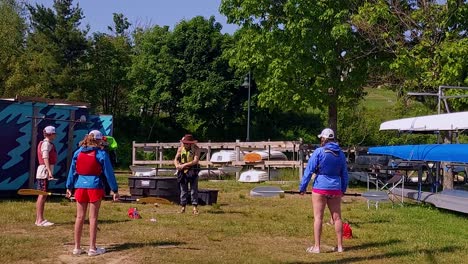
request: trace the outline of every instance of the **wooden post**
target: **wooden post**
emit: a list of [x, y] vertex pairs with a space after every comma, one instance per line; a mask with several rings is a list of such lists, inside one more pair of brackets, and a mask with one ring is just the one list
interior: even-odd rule
[[38, 107], [33, 106], [32, 109], [32, 126], [31, 141], [31, 145], [29, 171], [29, 176], [28, 187], [30, 188], [34, 188], [36, 169], [37, 149], [37, 127], [38, 123], [36, 117], [37, 116], [39, 112], [37, 108]]
[[[442, 162], [441, 165], [443, 173], [442, 174], [442, 186], [443, 186], [442, 190], [452, 190], [454, 185], [454, 180], [453, 167], [451, 164], [444, 162]], [[437, 179], [436, 183], [435, 181], [436, 186], [439, 184], [438, 179]]]
[[[159, 160], [159, 153], [160, 147], [158, 146], [154, 148], [155, 160], [155, 161]], [[158, 141], [155, 142], [158, 143]], [[159, 165], [155, 166], [158, 167], [158, 166]]]
[[[421, 165], [420, 165], [418, 167], [418, 189], [417, 202], [420, 203], [421, 201], [422, 183], [423, 170], [423, 166]], [[432, 177], [432, 168], [429, 168], [428, 174], [427, 177]]]
[[[270, 139], [268, 139], [268, 159], [266, 160], [270, 161], [271, 152], [271, 148]], [[271, 175], [270, 166], [269, 164], [267, 169], [268, 173], [268, 178], [269, 182], [271, 179]]]
[[294, 161], [295, 159], [296, 148], [296, 144], [294, 141], [293, 146], [292, 160]]
[[137, 142], [133, 141], [132, 142], [132, 165], [135, 165], [136, 156], [136, 152], [135, 143]]
[[[236, 162], [240, 161], [240, 145], [239, 147], [240, 140], [238, 139], [237, 138], [235, 147], [236, 159], [235, 157], [236, 161]], [[236, 172], [236, 181], [239, 180], [240, 174], [240, 172]]]
[[[67, 158], [67, 162], [66, 169], [65, 178], [67, 178], [67, 174], [70, 168], [71, 163], [74, 151], [76, 148], [76, 146], [73, 146], [73, 135], [75, 123], [76, 121], [74, 122], [69, 122], [68, 125], [68, 141]], [[75, 112], [74, 110], [70, 110], [70, 120], [75, 120]], [[63, 175], [59, 175], [60, 178]]]
[[159, 166], [162, 167], [163, 167], [162, 163], [163, 159], [163, 153], [164, 147], [160, 146], [159, 147], [159, 151], [158, 149], [159, 153], [159, 163], [160, 161]]
[[299, 179], [300, 181], [304, 172], [304, 153], [302, 148], [299, 148], [298, 154], [299, 164]]
[[[208, 163], [211, 159], [211, 140], [209, 140], [208, 143], [209, 143], [207, 147], [207, 151], [206, 160]], [[209, 176], [210, 172], [210, 170], [208, 174]]]

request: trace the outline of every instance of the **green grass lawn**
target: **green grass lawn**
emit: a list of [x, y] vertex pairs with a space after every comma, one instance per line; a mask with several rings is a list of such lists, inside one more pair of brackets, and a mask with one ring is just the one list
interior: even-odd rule
[[[218, 203], [212, 206], [201, 206], [199, 215], [176, 213], [178, 206], [174, 205], [136, 205], [144, 218], [137, 220], [128, 219], [126, 212], [135, 204], [102, 202], [97, 245], [107, 247], [108, 253], [95, 257], [84, 255], [77, 257], [70, 255], [73, 248], [73, 227], [75, 212], [75, 204], [59, 197], [54, 197], [46, 205], [46, 218], [57, 224], [51, 227], [34, 227], [35, 199], [0, 199], [0, 246], [0, 256], [4, 263], [220, 263], [450, 263], [467, 263], [468, 241], [468, 219], [466, 215], [435, 209], [429, 206], [410, 203], [392, 208], [391, 203], [383, 203], [378, 210], [368, 209], [365, 201], [360, 197], [344, 197], [343, 218], [350, 223], [355, 237], [344, 242], [345, 252], [340, 254], [329, 252], [310, 255], [304, 251], [312, 242], [312, 225], [313, 219], [310, 195], [304, 196], [287, 194], [283, 197], [265, 198], [254, 198], [249, 196], [249, 190], [260, 185], [273, 185], [273, 183], [253, 184], [238, 183], [234, 181], [210, 182], [202, 181], [199, 187], [219, 190]], [[322, 251], [330, 250], [335, 244], [334, 232], [331, 226], [324, 225], [322, 244]], [[297, 182], [276, 185], [286, 190], [297, 190]], [[119, 175], [119, 184], [125, 192], [126, 177]], [[364, 187], [353, 187], [348, 192], [362, 192]], [[88, 232], [84, 231], [83, 243], [88, 244]], [[153, 216], [157, 222], [149, 221]]]

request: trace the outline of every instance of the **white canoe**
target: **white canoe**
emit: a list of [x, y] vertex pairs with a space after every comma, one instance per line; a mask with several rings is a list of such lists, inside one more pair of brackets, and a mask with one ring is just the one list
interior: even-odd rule
[[242, 166], [222, 166], [217, 169], [227, 174], [240, 172], [242, 170]]
[[284, 193], [285, 192], [278, 187], [274, 186], [261, 186], [255, 188], [250, 191], [250, 196], [257, 197], [272, 197], [277, 196]]
[[253, 153], [259, 153], [262, 158], [262, 160], [269, 160], [267, 159], [274, 160], [287, 160], [287, 156], [282, 152], [281, 151], [271, 150], [269, 153], [266, 149], [265, 151], [253, 151]]
[[135, 176], [143, 177], [147, 177], [166, 176], [172, 176], [176, 173], [176, 169], [158, 169], [150, 167], [144, 166], [133, 166], [134, 165], [130, 166], [130, 168], [132, 170], [132, 174]]
[[246, 171], [241, 173], [241, 174], [238, 181], [241, 182], [260, 182], [267, 181], [268, 179], [268, 173], [264, 171], [251, 169], [251, 170]]
[[417, 131], [421, 132], [426, 131], [450, 131], [463, 130], [468, 129], [468, 112], [457, 112], [455, 113], [449, 113], [436, 115], [432, 115], [413, 117], [388, 121], [381, 123], [380, 130], [387, 130], [410, 131]]
[[[221, 150], [221, 151], [213, 153], [210, 159], [210, 162], [215, 163], [226, 163], [231, 162], [236, 160], [236, 151], [232, 150]], [[238, 154], [240, 155], [239, 160], [242, 160], [243, 158], [243, 153], [241, 152]]]
[[219, 170], [214, 169], [212, 170], [201, 170], [198, 175], [200, 180], [207, 180], [214, 179], [218, 179], [221, 177], [227, 175], [224, 172]]

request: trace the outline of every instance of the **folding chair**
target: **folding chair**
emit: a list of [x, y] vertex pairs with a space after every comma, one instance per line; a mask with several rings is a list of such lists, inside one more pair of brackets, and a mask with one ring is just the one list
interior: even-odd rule
[[[399, 172], [396, 172], [393, 176], [384, 183], [380, 188], [381, 191], [386, 191], [389, 196], [389, 198], [392, 202], [393, 203], [397, 202], [402, 205], [404, 202], [404, 188], [405, 176]], [[401, 184], [401, 193], [396, 193], [394, 189], [400, 186]]]
[[367, 191], [362, 194], [363, 197], [367, 199], [367, 206], [369, 210], [371, 205], [375, 206], [376, 209], [378, 209], [379, 202], [391, 201], [390, 200], [388, 193], [384, 191]]
[[377, 191], [381, 190], [381, 187], [378, 187], [385, 185], [385, 183], [383, 175], [387, 175], [379, 172], [370, 172], [368, 173], [367, 174], [367, 190], [370, 191], [370, 184], [372, 184], [375, 186], [375, 190]]
[[[376, 209], [378, 209], [379, 202], [392, 201], [392, 207], [396, 200], [399, 204], [403, 204], [404, 200], [403, 190], [404, 188], [404, 184], [405, 176], [399, 173], [395, 173], [391, 178], [386, 181], [382, 181], [381, 179], [376, 178], [375, 181], [376, 187], [376, 191], [368, 191], [363, 193], [362, 196], [367, 199], [368, 210], [372, 204]], [[402, 185], [401, 194], [397, 194], [393, 191], [397, 186]], [[381, 184], [379, 188], [379, 183]]]

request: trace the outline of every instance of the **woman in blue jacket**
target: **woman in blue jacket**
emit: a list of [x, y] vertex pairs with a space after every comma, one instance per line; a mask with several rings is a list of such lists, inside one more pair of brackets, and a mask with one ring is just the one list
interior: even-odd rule
[[320, 253], [320, 240], [321, 236], [324, 211], [326, 206], [329, 208], [334, 224], [337, 240], [337, 246], [335, 250], [339, 252], [343, 252], [342, 239], [341, 200], [341, 198], [346, 191], [348, 186], [348, 177], [346, 159], [344, 154], [335, 140], [335, 135], [332, 129], [326, 127], [318, 137], [321, 139], [321, 146], [315, 150], [309, 160], [300, 184], [299, 190], [301, 194], [305, 193], [313, 174], [316, 174], [312, 181], [312, 199], [314, 218], [314, 246], [307, 248], [307, 252], [312, 253]]
[[77, 206], [76, 218], [74, 230], [75, 246], [72, 254], [79, 255], [82, 253], [81, 244], [81, 237], [87, 209], [89, 204], [89, 234], [90, 234], [88, 255], [93, 256], [105, 253], [105, 248], [96, 248], [97, 220], [102, 198], [105, 196], [104, 185], [101, 175], [105, 176], [110, 187], [113, 193], [113, 201], [119, 200], [118, 187], [114, 173], [108, 154], [102, 147], [103, 134], [99, 131], [93, 129], [80, 143], [79, 149], [74, 153], [68, 176], [66, 185], [67, 191], [66, 190], [67, 197], [71, 197], [73, 190]]

